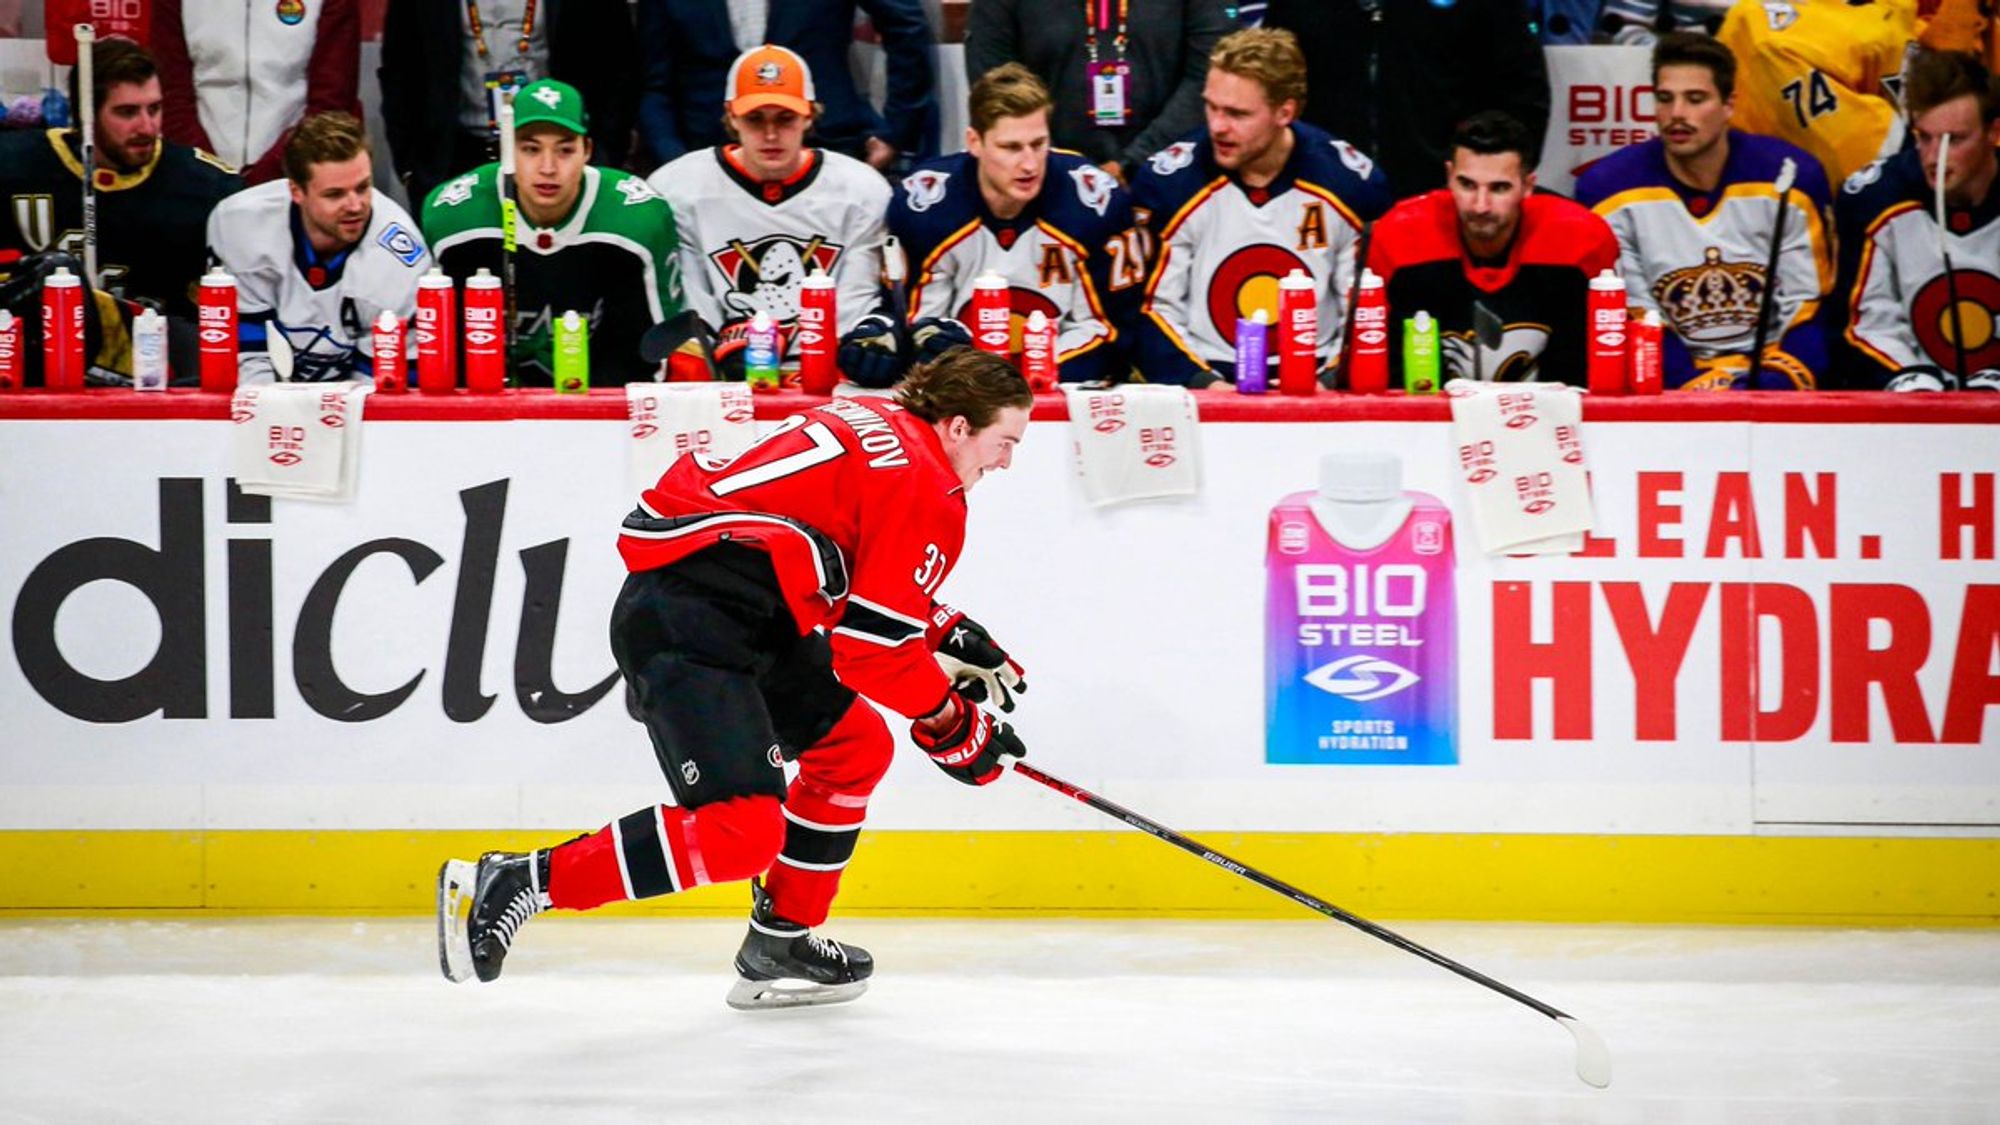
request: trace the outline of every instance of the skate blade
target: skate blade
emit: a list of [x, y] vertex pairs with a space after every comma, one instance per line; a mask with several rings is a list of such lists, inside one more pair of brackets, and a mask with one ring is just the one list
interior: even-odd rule
[[858, 998], [867, 988], [867, 980], [834, 985], [792, 980], [755, 981], [740, 978], [727, 995], [726, 1002], [731, 1008], [743, 1011], [784, 1009], [845, 1003]]
[[443, 863], [438, 876], [437, 913], [439, 961], [445, 979], [455, 983], [462, 982], [474, 975], [468, 927], [478, 866], [471, 862], [454, 859]]

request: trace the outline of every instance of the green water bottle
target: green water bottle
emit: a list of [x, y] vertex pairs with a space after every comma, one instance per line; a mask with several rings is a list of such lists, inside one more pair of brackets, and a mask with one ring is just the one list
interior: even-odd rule
[[1418, 311], [1414, 316], [1405, 320], [1402, 326], [1402, 355], [1405, 391], [1410, 394], [1437, 394], [1440, 386], [1440, 337], [1437, 322], [1425, 311]]
[[555, 390], [559, 393], [587, 393], [590, 385], [589, 372], [588, 321], [574, 310], [564, 312], [554, 325], [553, 338]]

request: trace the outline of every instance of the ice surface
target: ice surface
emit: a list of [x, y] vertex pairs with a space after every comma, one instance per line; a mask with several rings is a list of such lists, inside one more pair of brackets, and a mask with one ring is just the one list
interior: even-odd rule
[[431, 920], [0, 918], [0, 1122], [784, 1122], [788, 1121], [1955, 1122], [2000, 1121], [2000, 933], [1392, 923], [1400, 932], [1588, 1021], [1610, 1044], [1616, 1079], [1602, 1092], [1576, 1080], [1572, 1039], [1553, 1020], [1332, 922], [836, 920], [827, 933], [871, 948], [880, 966], [871, 991], [850, 1006], [745, 1014], [723, 1006], [741, 922], [542, 916], [527, 925], [499, 983], [450, 985], [438, 973]]

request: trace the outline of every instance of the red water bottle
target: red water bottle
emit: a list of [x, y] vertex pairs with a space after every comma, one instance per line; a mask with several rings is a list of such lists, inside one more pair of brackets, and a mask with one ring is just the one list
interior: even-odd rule
[[8, 310], [0, 309], [0, 391], [19, 389], [23, 382], [22, 343], [23, 323]]
[[65, 267], [57, 267], [45, 280], [42, 306], [43, 334], [44, 386], [52, 390], [80, 390], [84, 383], [85, 358], [84, 299], [82, 280]]
[[1056, 334], [1054, 324], [1042, 310], [1034, 310], [1025, 320], [1022, 333], [1021, 372], [1031, 391], [1038, 393], [1055, 389], [1058, 379], [1055, 351]]
[[837, 289], [835, 281], [821, 269], [816, 269], [801, 282], [797, 328], [800, 385], [805, 394], [820, 396], [831, 395], [838, 378], [836, 362], [837, 338]]
[[1627, 296], [1625, 282], [1614, 270], [1604, 269], [1589, 283], [1588, 312], [1589, 350], [1587, 360], [1587, 387], [1593, 394], [1624, 394], [1627, 362]]
[[451, 277], [434, 267], [419, 278], [412, 328], [415, 337], [418, 383], [423, 392], [448, 392], [457, 386], [458, 378], [456, 296]]
[[1385, 285], [1380, 275], [1364, 267], [1356, 291], [1352, 352], [1348, 361], [1349, 369], [1346, 373], [1346, 387], [1351, 393], [1384, 393], [1388, 390], [1390, 372], [1389, 319]]
[[379, 315], [372, 328], [371, 348], [377, 393], [403, 393], [408, 389], [405, 325], [393, 312], [385, 309]]
[[1318, 334], [1317, 297], [1313, 279], [1302, 270], [1295, 268], [1279, 281], [1278, 331], [1280, 392], [1289, 395], [1312, 395], [1317, 391], [1317, 354]]
[[225, 271], [219, 268], [206, 274], [200, 279], [197, 298], [199, 368], [200, 387], [204, 391], [230, 393], [234, 391], [238, 378], [238, 303], [236, 281]]
[[980, 351], [1009, 358], [1012, 350], [1011, 293], [1007, 281], [999, 275], [989, 272], [978, 276], [974, 281], [972, 301], [973, 322], [971, 326], [975, 347]]
[[506, 381], [505, 333], [503, 329], [504, 295], [501, 280], [485, 268], [479, 268], [465, 283], [463, 315], [463, 332], [467, 388], [475, 392], [497, 392], [505, 388]]
[[1635, 322], [1628, 325], [1630, 340], [1629, 392], [1634, 395], [1659, 395], [1663, 388], [1663, 326], [1659, 311], [1649, 309]]

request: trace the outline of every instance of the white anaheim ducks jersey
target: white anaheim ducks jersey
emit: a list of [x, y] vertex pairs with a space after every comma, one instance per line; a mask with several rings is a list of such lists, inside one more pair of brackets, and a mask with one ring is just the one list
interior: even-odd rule
[[1144, 276], [1143, 252], [1128, 195], [1112, 176], [1071, 152], [1049, 154], [1040, 196], [1017, 215], [1005, 220], [992, 214], [979, 187], [977, 159], [963, 153], [924, 163], [899, 183], [890, 215], [890, 226], [903, 245], [911, 270], [909, 317], [950, 317], [970, 324], [974, 280], [989, 271], [1009, 282], [1013, 332], [1012, 351], [1020, 352], [1020, 326], [1038, 310], [1056, 326], [1056, 359], [1063, 382], [1089, 381], [1114, 375], [1118, 343]]
[[415, 223], [402, 208], [379, 191], [372, 192], [372, 217], [361, 240], [349, 250], [325, 257], [314, 252], [290, 198], [287, 180], [256, 185], [225, 198], [210, 214], [206, 233], [210, 257], [237, 279], [242, 382], [273, 382], [270, 337], [281, 335], [292, 356], [291, 380], [309, 382], [372, 378], [372, 325], [385, 309], [406, 322], [413, 315], [418, 279], [433, 263]]
[[1261, 308], [1276, 326], [1279, 280], [1295, 269], [1305, 271], [1314, 283], [1318, 305], [1318, 354], [1323, 365], [1333, 360], [1342, 336], [1361, 228], [1387, 211], [1392, 201], [1384, 177], [1366, 154], [1310, 125], [1294, 123], [1294, 151], [1276, 180], [1254, 189], [1214, 163], [1206, 129], [1199, 130], [1150, 157], [1133, 178], [1135, 202], [1159, 246], [1137, 330], [1139, 367], [1147, 381], [1201, 385], [1218, 375], [1233, 377], [1236, 323]]
[[646, 182], [674, 208], [686, 304], [714, 331], [763, 311], [788, 331], [796, 323], [801, 283], [815, 267], [835, 279], [837, 329], [843, 333], [880, 308], [881, 262], [890, 189], [882, 175], [858, 160], [820, 149], [807, 149], [802, 169], [786, 182], [764, 183], [750, 176], [735, 156], [734, 146], [719, 146], [687, 153], [654, 172]]

